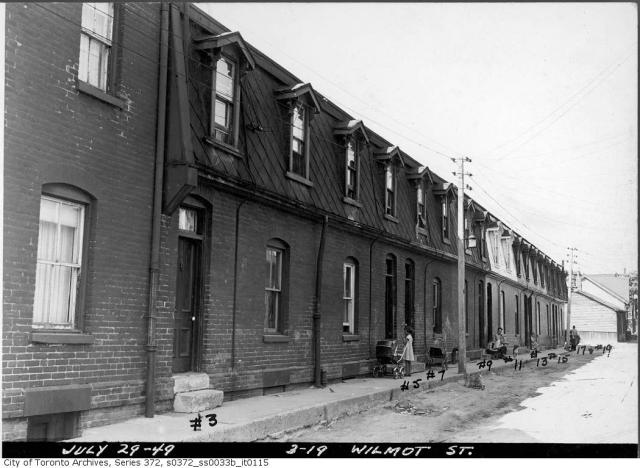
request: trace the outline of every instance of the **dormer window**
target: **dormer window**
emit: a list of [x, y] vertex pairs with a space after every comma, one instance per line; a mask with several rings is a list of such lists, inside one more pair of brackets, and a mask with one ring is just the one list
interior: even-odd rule
[[395, 169], [394, 165], [391, 163], [386, 166], [385, 187], [385, 214], [390, 216], [395, 217], [395, 210], [396, 202], [395, 198], [396, 192], [396, 178]]
[[422, 229], [426, 229], [426, 195], [425, 191], [423, 187], [423, 182], [419, 182], [417, 189], [417, 222], [418, 228]]
[[235, 154], [238, 150], [239, 135], [240, 99], [240, 77], [244, 73], [255, 68], [255, 61], [246, 43], [238, 32], [226, 32], [218, 35], [198, 37], [194, 38], [194, 49], [207, 53], [211, 58], [212, 62], [211, 97], [211, 115], [209, 125], [209, 135], [205, 140], [217, 147]]
[[448, 206], [449, 202], [448, 201], [448, 197], [446, 194], [442, 199], [442, 210], [441, 214], [442, 234], [444, 240], [449, 240], [449, 225]]
[[471, 253], [469, 249], [469, 245], [470, 231], [468, 218], [465, 215], [464, 220], [464, 247], [466, 252], [467, 250], [467, 253]]
[[501, 238], [503, 256], [505, 264], [507, 271], [511, 271], [511, 261], [510, 263], [511, 258], [509, 245], [510, 237], [508, 236], [503, 235]]
[[492, 252], [493, 259], [494, 265], [498, 265], [499, 259], [499, 245], [498, 232], [494, 230], [491, 234]]
[[306, 109], [303, 105], [299, 104], [293, 107], [291, 122], [291, 147], [289, 165], [289, 171], [308, 180], [308, 167], [309, 163], [308, 156], [307, 140], [308, 134], [308, 122]]
[[215, 140], [230, 145], [235, 146], [234, 136], [235, 132], [235, 106], [236, 84], [236, 67], [235, 63], [226, 57], [222, 57], [217, 62], [215, 74], [215, 87], [213, 128], [212, 130]]
[[352, 138], [348, 140], [346, 148], [346, 174], [345, 178], [346, 182], [346, 191], [345, 196], [353, 200], [358, 200], [358, 170], [359, 166], [358, 155], [358, 145], [355, 139]]
[[276, 90], [276, 99], [282, 102], [283, 115], [288, 135], [287, 178], [308, 186], [313, 186], [310, 177], [310, 125], [312, 117], [320, 111], [320, 105], [310, 84], [299, 83], [293, 86]]

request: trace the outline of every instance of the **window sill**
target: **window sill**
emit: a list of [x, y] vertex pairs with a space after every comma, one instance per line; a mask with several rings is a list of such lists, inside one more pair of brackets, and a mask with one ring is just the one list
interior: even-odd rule
[[465, 249], [465, 254], [468, 255], [472, 255], [472, 251], [469, 249]]
[[443, 238], [443, 243], [448, 244], [446, 245], [451, 245], [451, 243], [449, 239], [444, 237]]
[[292, 180], [307, 186], [309, 187], [313, 187], [313, 183], [308, 179], [301, 176], [295, 173], [288, 171], [286, 173], [286, 177]]
[[289, 336], [277, 334], [266, 334], [262, 336], [265, 343], [282, 343], [289, 342], [292, 340]]
[[359, 341], [360, 340], [360, 336], [356, 334], [343, 334], [342, 337], [343, 342]]
[[399, 223], [399, 219], [391, 215], [387, 214], [385, 214], [384, 217], [387, 220], [395, 223]]
[[428, 235], [428, 231], [424, 228], [418, 227], [417, 230], [418, 234], [421, 234], [426, 236]]
[[216, 148], [221, 150], [237, 158], [242, 159], [244, 158], [244, 154], [234, 147], [228, 144], [221, 142], [217, 140], [212, 136], [206, 136], [203, 138], [206, 143], [211, 145]]
[[31, 342], [35, 343], [56, 344], [92, 344], [96, 341], [94, 335], [84, 334], [80, 332], [66, 331], [53, 331], [43, 330], [41, 331], [33, 331], [31, 334]]
[[345, 196], [342, 199], [343, 202], [350, 205], [354, 206], [358, 208], [362, 208], [363, 206], [361, 203], [349, 197]]
[[83, 81], [78, 80], [77, 89], [81, 92], [103, 101], [109, 104], [117, 107], [121, 109], [125, 109], [125, 104], [124, 100], [120, 98], [107, 93], [100, 89]]

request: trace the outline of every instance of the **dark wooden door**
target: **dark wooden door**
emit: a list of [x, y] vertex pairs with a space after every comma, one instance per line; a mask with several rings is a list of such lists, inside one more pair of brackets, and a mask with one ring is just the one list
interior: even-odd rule
[[176, 296], [176, 304], [174, 326], [174, 353], [172, 369], [174, 373], [186, 372], [194, 369], [195, 360], [197, 331], [199, 324], [199, 298], [200, 290], [199, 286], [200, 280], [200, 241], [195, 239], [179, 237]]
[[487, 284], [487, 323], [488, 335], [487, 342], [492, 342], [494, 333], [498, 330], [493, 330], [492, 304], [492, 289], [491, 284]]
[[485, 322], [484, 296], [484, 284], [480, 280], [478, 290], [478, 343], [480, 348], [485, 348], [487, 345], [486, 339]]
[[525, 294], [524, 305], [524, 318], [525, 332], [524, 330], [525, 336], [525, 346], [530, 348], [531, 344], [532, 322], [532, 296], [527, 297]]

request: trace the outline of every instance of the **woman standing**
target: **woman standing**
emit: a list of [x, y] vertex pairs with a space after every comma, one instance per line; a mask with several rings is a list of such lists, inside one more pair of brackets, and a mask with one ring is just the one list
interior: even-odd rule
[[405, 363], [406, 375], [409, 376], [411, 375], [411, 362], [415, 360], [413, 348], [413, 330], [411, 326], [405, 325], [405, 333], [406, 335], [405, 340], [405, 344], [402, 355], [402, 359], [404, 359]]

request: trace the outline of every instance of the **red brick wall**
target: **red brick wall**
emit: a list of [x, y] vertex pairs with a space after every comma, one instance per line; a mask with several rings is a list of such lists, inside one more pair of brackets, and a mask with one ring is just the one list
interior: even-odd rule
[[[145, 314], [147, 306], [148, 276], [156, 117], [159, 5], [127, 4], [123, 6], [122, 45], [118, 63], [121, 79], [117, 92], [126, 102], [123, 110], [78, 91], [76, 84], [80, 38], [81, 4], [64, 4], [8, 4], [6, 8], [6, 68], [4, 254], [3, 373], [3, 418], [18, 418], [22, 415], [23, 391], [32, 387], [87, 383], [92, 386], [91, 405], [102, 413], [101, 420], [108, 421], [109, 408], [125, 405], [139, 405], [143, 400]], [[89, 345], [49, 345], [32, 343], [29, 338], [32, 327], [41, 186], [47, 183], [66, 183], [85, 191], [94, 197], [88, 257], [82, 261], [87, 284], [84, 313], [84, 332], [93, 334], [96, 343]], [[83, 415], [83, 424], [90, 424], [92, 415]], [[21, 418], [14, 425], [25, 426]]]

